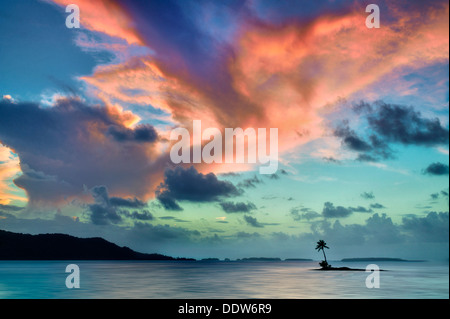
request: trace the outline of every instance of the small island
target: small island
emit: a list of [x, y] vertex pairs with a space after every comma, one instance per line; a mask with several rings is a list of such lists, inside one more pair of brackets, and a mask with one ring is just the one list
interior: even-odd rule
[[424, 262], [427, 260], [408, 260], [400, 258], [382, 257], [365, 257], [361, 258], [345, 258], [340, 260], [343, 262], [377, 262], [381, 261], [396, 262]]
[[343, 267], [332, 267], [327, 261], [324, 248], [329, 249], [329, 248], [324, 240], [319, 240], [315, 249], [318, 251], [322, 251], [325, 259], [318, 264], [322, 267], [320, 269], [316, 269], [314, 270], [325, 271], [367, 271], [364, 269], [355, 268]]

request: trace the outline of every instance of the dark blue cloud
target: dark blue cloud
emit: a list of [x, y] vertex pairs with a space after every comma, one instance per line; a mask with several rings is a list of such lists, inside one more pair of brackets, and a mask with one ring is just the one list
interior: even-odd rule
[[265, 226], [264, 225], [257, 221], [257, 219], [251, 216], [245, 215], [244, 214], [244, 219], [248, 225], [252, 226], [253, 227], [261, 228]]
[[449, 165], [438, 162], [436, 162], [431, 164], [423, 170], [423, 174], [434, 175], [441, 176], [445, 175], [449, 175]]
[[242, 202], [233, 203], [235, 202], [221, 202], [219, 203], [223, 210], [228, 213], [248, 213], [256, 209], [256, 205], [250, 202], [246, 203]]
[[94, 203], [87, 205], [90, 220], [93, 224], [100, 225], [117, 224], [123, 221], [123, 217], [136, 220], [147, 221], [155, 219], [148, 209], [141, 212], [137, 211], [130, 212], [122, 207], [131, 208], [141, 208], [146, 206], [146, 204], [136, 199], [132, 200], [118, 197], [109, 197], [107, 186], [101, 185], [93, 187], [90, 191], [91, 194], [94, 199]]
[[343, 121], [334, 129], [334, 136], [341, 138], [343, 146], [358, 153], [357, 159], [361, 161], [378, 161], [384, 159], [394, 158], [395, 152], [390, 146], [394, 144], [430, 147], [448, 145], [449, 141], [449, 130], [441, 125], [439, 118], [426, 118], [412, 107], [392, 104], [388, 104], [382, 101], [378, 101], [372, 104], [364, 102], [355, 105], [353, 109], [367, 125], [365, 129], [366, 137], [350, 128], [350, 124], [348, 120]]
[[156, 192], [156, 196], [166, 209], [176, 210], [180, 210], [181, 208], [176, 201], [207, 202], [218, 201], [225, 197], [235, 196], [241, 193], [233, 184], [227, 181], [221, 181], [213, 173], [205, 174], [200, 173], [192, 166], [186, 169], [177, 166], [174, 170], [169, 169], [165, 171], [164, 181], [159, 186]]
[[334, 206], [334, 204], [330, 202], [325, 202], [324, 205], [322, 212], [323, 217], [328, 218], [336, 218], [347, 217], [353, 213], [355, 212], [364, 213], [371, 213], [373, 209], [368, 209], [364, 207], [360, 206], [356, 207], [352, 207]]
[[145, 125], [140, 125], [133, 129], [126, 128], [122, 126], [109, 126], [108, 132], [116, 141], [123, 142], [129, 141], [140, 142], [146, 142], [153, 143], [158, 139], [158, 135], [154, 127], [147, 124]]
[[114, 206], [118, 206], [130, 208], [141, 208], [147, 206], [147, 204], [145, 202], [141, 201], [136, 198], [132, 199], [129, 199], [117, 197], [111, 197], [109, 200], [111, 205]]

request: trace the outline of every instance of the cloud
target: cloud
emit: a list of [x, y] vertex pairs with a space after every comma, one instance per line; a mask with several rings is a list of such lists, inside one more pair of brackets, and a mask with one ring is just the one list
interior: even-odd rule
[[109, 200], [111, 205], [116, 206], [118, 206], [130, 208], [142, 208], [146, 206], [147, 206], [147, 204], [141, 201], [136, 198], [132, 199], [128, 199], [117, 197], [111, 197]]
[[1, 204], [0, 202], [0, 211], [8, 211], [13, 212], [20, 211], [24, 209], [24, 207], [14, 206], [16, 205]]
[[220, 202], [219, 204], [226, 213], [248, 213], [256, 209], [256, 205], [250, 202], [246, 203], [242, 202], [235, 202], [237, 203], [231, 202]]
[[17, 175], [20, 171], [20, 161], [18, 157], [8, 147], [4, 146], [0, 142], [0, 204], [7, 205], [14, 200], [22, 201], [26, 201], [26, 195], [19, 195], [17, 192], [18, 188], [11, 182]]
[[[331, 104], [340, 97], [347, 97], [359, 92], [382, 80], [385, 84], [390, 75], [406, 69], [412, 71], [448, 60], [448, 4], [440, 2], [433, 6], [409, 8], [407, 14], [391, 3], [386, 4], [390, 18], [386, 18], [380, 35], [374, 38], [372, 32], [362, 22], [366, 17], [363, 6], [355, 2], [340, 6], [340, 10], [305, 19], [298, 15], [276, 23], [262, 18], [256, 5], [239, 4], [183, 5], [176, 1], [167, 1], [163, 3], [143, 2], [129, 4], [113, 1], [111, 6], [101, 5], [95, 8], [87, 1], [79, 1], [80, 9], [88, 14], [83, 25], [91, 31], [99, 32], [150, 48], [153, 54], [134, 56], [120, 63], [98, 66], [92, 74], [81, 78], [93, 92], [106, 101], [138, 105], [152, 106], [169, 114], [169, 121], [188, 128], [194, 117], [211, 127], [279, 127], [280, 154], [323, 136], [325, 129], [322, 110], [324, 105]], [[355, 135], [347, 138], [346, 143], [351, 147], [361, 148], [374, 147], [380, 141], [360, 139]], [[360, 160], [377, 160], [372, 154], [361, 153]], [[115, 54], [125, 50], [121, 46], [110, 48]], [[278, 8], [271, 8], [271, 17], [278, 16]], [[55, 0], [62, 6], [66, 0]], [[148, 11], [153, 14], [150, 20], [147, 15]]]
[[349, 150], [357, 152], [358, 154], [357, 160], [362, 161], [376, 161], [379, 159], [388, 159], [393, 157], [393, 152], [388, 145], [381, 140], [375, 135], [370, 135], [367, 142], [361, 137], [357, 135], [355, 131], [350, 129], [348, 121], [345, 121], [337, 127], [334, 131], [334, 135], [342, 139], [342, 145]]
[[87, 205], [90, 220], [93, 224], [98, 225], [118, 224], [123, 221], [123, 217], [138, 220], [147, 221], [155, 219], [148, 209], [141, 212], [137, 211], [130, 212], [120, 207], [133, 208], [142, 208], [147, 205], [135, 199], [133, 200], [116, 197], [109, 197], [107, 186], [94, 186], [90, 191], [91, 194], [94, 199], [94, 203]]
[[326, 202], [322, 211], [322, 215], [326, 218], [335, 218], [346, 217], [352, 214], [352, 212], [350, 209], [339, 206], [335, 207], [332, 202]]
[[116, 141], [123, 142], [129, 141], [140, 142], [154, 143], [158, 138], [158, 134], [153, 126], [147, 125], [138, 125], [133, 129], [129, 129], [125, 127], [121, 126], [109, 126], [108, 133], [113, 136]]
[[108, 105], [88, 105], [78, 99], [60, 99], [51, 107], [44, 108], [35, 103], [0, 101], [0, 142], [13, 149], [20, 159], [20, 168], [23, 174], [13, 180], [16, 185], [25, 190], [31, 204], [46, 203], [57, 203], [83, 196], [83, 186], [92, 187], [99, 184], [107, 186], [110, 193], [119, 196], [146, 199], [153, 195], [154, 188], [162, 174], [161, 170], [168, 161], [168, 156], [157, 149], [157, 145], [149, 140], [144, 143], [131, 143], [119, 142], [111, 133], [111, 129], [124, 131], [132, 135], [135, 141], [144, 140], [149, 136], [139, 132], [144, 128], [145, 132], [153, 130], [148, 126], [131, 128], [139, 119], [130, 112]]
[[447, 164], [439, 163], [441, 162], [436, 162], [431, 164], [421, 172], [424, 174], [431, 175], [439, 176], [448, 175], [449, 175], [449, 167]]
[[412, 145], [431, 146], [448, 145], [449, 141], [449, 130], [444, 128], [441, 124], [439, 118], [426, 118], [418, 111], [411, 107], [399, 105], [389, 104], [380, 101], [374, 106], [368, 106], [367, 104], [360, 104], [359, 109], [363, 105], [367, 113], [367, 120], [370, 127], [381, 138], [386, 142], [403, 144], [404, 145]]
[[212, 173], [204, 174], [200, 173], [192, 166], [186, 169], [179, 167], [173, 169], [166, 169], [164, 176], [164, 180], [157, 189], [156, 196], [166, 209], [179, 210], [181, 208], [176, 201], [209, 202], [218, 201], [225, 197], [235, 196], [241, 193], [233, 184], [227, 181], [221, 181]]
[[370, 208], [377, 209], [381, 209], [386, 208], [385, 206], [379, 203], [373, 203], [375, 204], [371, 204], [370, 207]]
[[359, 135], [356, 131], [350, 128], [348, 119], [343, 121], [334, 129], [334, 136], [339, 137], [344, 147], [350, 150], [355, 151], [358, 155], [357, 160], [375, 162], [380, 160], [394, 158], [395, 152], [391, 147], [392, 144], [432, 147], [444, 145], [448, 145], [449, 139], [449, 131], [442, 126], [438, 118], [426, 118], [412, 107], [392, 104], [388, 104], [382, 101], [378, 101], [372, 104], [362, 102], [354, 106], [353, 109], [360, 117], [359, 118], [367, 123], [365, 130], [367, 136], [363, 137]]
[[121, 217], [116, 210], [112, 207], [105, 206], [98, 204], [91, 204], [90, 206], [89, 204], [90, 218], [91, 222], [96, 225], [106, 225], [112, 223], [112, 224], [116, 224], [122, 221]]
[[339, 164], [341, 163], [341, 161], [337, 159], [332, 156], [328, 156], [326, 157], [322, 157], [322, 158], [325, 162]]
[[416, 242], [448, 242], [449, 238], [449, 212], [430, 212], [424, 217], [419, 217], [415, 216], [409, 217], [404, 217], [402, 220], [402, 224], [401, 228], [408, 233], [411, 238]]
[[329, 202], [325, 202], [324, 205], [322, 212], [323, 217], [328, 218], [336, 218], [347, 217], [353, 213], [354, 212], [367, 213], [371, 213], [373, 209], [368, 209], [364, 207], [360, 206], [356, 207], [349, 207], [337, 206], [335, 207], [333, 203]]
[[432, 200], [436, 200], [438, 199], [442, 196], [443, 198], [447, 198], [447, 200], [449, 196], [448, 191], [442, 190], [442, 191], [430, 194], [430, 196]]
[[327, 238], [327, 242], [333, 242], [334, 244], [345, 245], [353, 245], [356, 243], [360, 246], [366, 244], [383, 244], [402, 243], [406, 241], [406, 239], [402, 233], [398, 225], [394, 224], [391, 218], [384, 214], [380, 215], [375, 213], [365, 221], [365, 224], [353, 224], [343, 225], [337, 220], [331, 225], [328, 220], [320, 221], [312, 225], [312, 230], [315, 237], [322, 236], [323, 238]]
[[[112, 0], [110, 1], [96, 1], [80, 0], [76, 2], [82, 13], [82, 18], [80, 22], [83, 27], [101, 32], [113, 37], [118, 37], [127, 41], [130, 45], [142, 43], [131, 18], [123, 9], [119, 1]], [[55, 3], [65, 7], [68, 5], [74, 3], [69, 0], [54, 0]]]
[[143, 212], [134, 211], [131, 213], [127, 211], [121, 211], [121, 212], [124, 216], [132, 219], [145, 221], [154, 220], [154, 216], [152, 215], [150, 211], [146, 210], [141, 211]]
[[254, 232], [253, 233], [243, 232], [241, 231], [236, 233], [235, 236], [240, 239], [256, 239], [261, 237], [262, 236], [258, 233]]
[[312, 210], [308, 208], [293, 208], [290, 210], [290, 214], [294, 220], [298, 221], [303, 220], [312, 220], [321, 217], [321, 215], [313, 210]]
[[96, 186], [91, 189], [91, 193], [94, 199], [94, 204], [87, 205], [90, 213], [90, 219], [93, 224], [100, 225], [106, 225], [110, 223], [116, 224], [123, 220], [118, 213], [115, 207], [110, 204], [109, 199], [107, 188], [104, 186]]
[[182, 211], [184, 209], [172, 198], [171, 198], [169, 194], [162, 192], [164, 193], [157, 193], [156, 197], [157, 197], [158, 200], [166, 210], [178, 211]]
[[162, 216], [157, 218], [160, 218], [158, 219], [167, 220], [172, 220], [176, 222], [189, 222], [189, 221], [177, 218], [173, 216]]
[[374, 192], [362, 192], [360, 196], [365, 199], [375, 199], [375, 197], [373, 193]]
[[264, 225], [257, 221], [257, 219], [251, 216], [245, 215], [244, 214], [244, 219], [248, 225], [252, 226], [253, 227], [261, 228], [265, 226]]
[[248, 188], [256, 188], [256, 184], [259, 184], [264, 182], [255, 175], [254, 177], [245, 179], [237, 184], [237, 187]]

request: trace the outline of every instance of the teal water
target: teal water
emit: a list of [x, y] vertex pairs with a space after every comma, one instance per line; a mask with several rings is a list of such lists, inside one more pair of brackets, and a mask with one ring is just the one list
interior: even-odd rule
[[[318, 267], [317, 262], [168, 262], [104, 261], [0, 261], [0, 298], [14, 299], [19, 298], [112, 298], [203, 299], [244, 298], [293, 299], [316, 298], [320, 299], [329, 298], [386, 298], [390, 299], [407, 298], [423, 299], [428, 298], [449, 298], [449, 263], [415, 262], [377, 262], [380, 268], [388, 271], [380, 272], [380, 288], [367, 288], [365, 282], [369, 273], [362, 271], [330, 271], [324, 272], [311, 270]], [[67, 264], [78, 264], [80, 271], [80, 288], [67, 289], [65, 282], [68, 275], [65, 271]], [[366, 268], [366, 264], [353, 262], [344, 265], [354, 268]], [[332, 262], [333, 266], [344, 266], [339, 262]]]

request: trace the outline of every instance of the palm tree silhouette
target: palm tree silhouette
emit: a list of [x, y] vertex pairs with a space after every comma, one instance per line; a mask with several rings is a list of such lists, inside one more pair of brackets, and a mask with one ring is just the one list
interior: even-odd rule
[[325, 267], [323, 268], [326, 268], [328, 264], [327, 261], [324, 249], [325, 248], [329, 249], [329, 248], [324, 240], [319, 240], [315, 249], [318, 251], [322, 250], [324, 257], [325, 261], [324, 262]]

